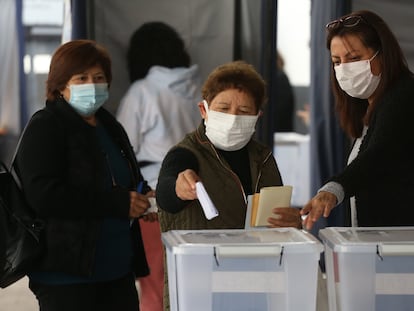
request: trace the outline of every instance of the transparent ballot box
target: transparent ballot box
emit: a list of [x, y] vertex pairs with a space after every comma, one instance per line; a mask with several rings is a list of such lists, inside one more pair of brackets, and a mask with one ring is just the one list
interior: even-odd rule
[[236, 230], [214, 230], [170, 231], [162, 234], [163, 242], [166, 248], [170, 307], [172, 311], [221, 311], [270, 311], [287, 310], [314, 311], [316, 304], [316, 294], [318, 262], [324, 246], [311, 235], [293, 228], [278, 228], [276, 229]]
[[414, 227], [373, 227], [365, 228], [361, 227], [351, 228], [330, 227], [320, 230], [319, 235], [325, 245], [325, 254], [328, 294], [329, 310], [354, 311], [360, 310], [367, 311], [395, 311], [414, 310]]

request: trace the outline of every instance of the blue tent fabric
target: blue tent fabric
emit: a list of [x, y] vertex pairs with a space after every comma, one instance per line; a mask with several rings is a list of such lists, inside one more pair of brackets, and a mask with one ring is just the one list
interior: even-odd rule
[[71, 38], [72, 40], [79, 39], [91, 39], [88, 37], [87, 18], [87, 11], [88, 13], [87, 1], [81, 0], [71, 0], [72, 26], [72, 31]]
[[[330, 68], [331, 64], [329, 52], [326, 48], [326, 36], [325, 25], [330, 21], [349, 12], [350, 1], [336, 1], [314, 0], [312, 2], [311, 35], [311, 83], [310, 90], [311, 124], [310, 128], [311, 138], [311, 153], [310, 157], [311, 161], [311, 193], [314, 194], [327, 179], [341, 171], [345, 164], [346, 147], [348, 143], [343, 131], [340, 129], [338, 121], [335, 116], [334, 100], [331, 88], [330, 75], [331, 73]], [[341, 207], [337, 207], [333, 211], [328, 219], [321, 219], [312, 230], [316, 235], [320, 228], [327, 226], [344, 226], [346, 223], [346, 209]]]
[[268, 98], [267, 103], [263, 108], [263, 115], [259, 118], [256, 135], [258, 140], [265, 144], [270, 148], [273, 148], [274, 142], [275, 124], [273, 116], [274, 116], [274, 105], [270, 104], [275, 102], [275, 93], [277, 78], [276, 54], [277, 46], [277, 10], [278, 0], [262, 0], [261, 3], [261, 17], [260, 15], [261, 28], [260, 64], [258, 64], [258, 70], [267, 83], [267, 92]]

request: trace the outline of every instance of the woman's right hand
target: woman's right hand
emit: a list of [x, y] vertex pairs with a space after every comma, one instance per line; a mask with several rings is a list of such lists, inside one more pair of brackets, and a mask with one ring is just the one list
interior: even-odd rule
[[130, 218], [137, 218], [143, 215], [150, 206], [150, 203], [147, 196], [134, 191], [130, 191], [130, 205], [129, 214]]
[[315, 195], [304, 207], [300, 212], [302, 216], [306, 216], [303, 222], [303, 227], [307, 230], [311, 230], [315, 222], [321, 217], [328, 217], [333, 208], [337, 205], [337, 199], [335, 195], [329, 192], [325, 191], [321, 191]]
[[197, 199], [196, 188], [196, 182], [200, 180], [199, 176], [192, 170], [190, 168], [179, 173], [176, 182], [176, 188], [175, 186], [176, 195], [182, 200], [192, 200]]

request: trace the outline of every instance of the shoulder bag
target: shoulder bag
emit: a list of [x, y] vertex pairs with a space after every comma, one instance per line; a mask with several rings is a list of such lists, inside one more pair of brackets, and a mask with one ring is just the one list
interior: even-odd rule
[[[14, 169], [15, 153], [9, 170], [4, 163], [0, 161], [0, 263], [0, 287], [4, 288], [14, 283], [26, 275], [35, 264], [40, 257], [44, 249], [40, 238], [44, 225], [43, 221], [37, 218], [35, 212], [27, 203], [23, 192], [21, 186], [20, 180]], [[20, 142], [15, 150], [17, 152]]]

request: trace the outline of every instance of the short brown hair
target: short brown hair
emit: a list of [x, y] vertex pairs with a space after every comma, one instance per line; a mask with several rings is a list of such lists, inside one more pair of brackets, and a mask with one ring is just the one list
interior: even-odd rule
[[202, 97], [209, 103], [213, 100], [216, 95], [221, 92], [230, 89], [237, 89], [251, 95], [254, 100], [258, 112], [266, 100], [266, 86], [265, 82], [258, 72], [255, 70], [253, 66], [243, 61], [234, 61], [219, 66], [212, 71], [205, 82], [202, 88]]
[[46, 95], [48, 100], [54, 100], [60, 96], [61, 91], [65, 88], [67, 83], [73, 75], [81, 73], [90, 68], [96, 65], [101, 65], [108, 83], [109, 85], [112, 79], [111, 64], [111, 60], [109, 54], [104, 47], [101, 46], [92, 40], [73, 40], [62, 45], [57, 49], [52, 57], [47, 81], [46, 82]]

